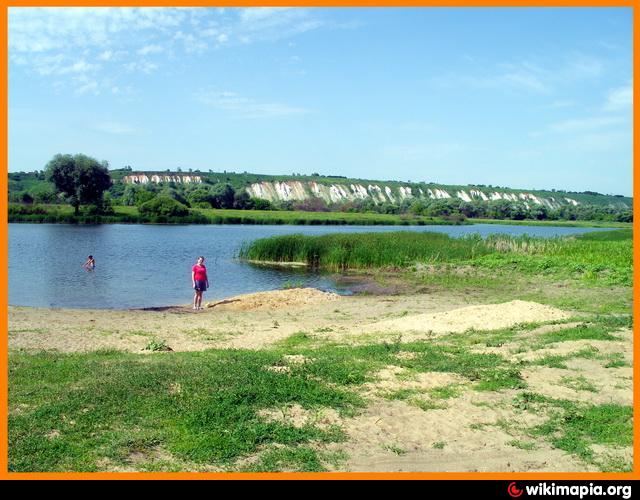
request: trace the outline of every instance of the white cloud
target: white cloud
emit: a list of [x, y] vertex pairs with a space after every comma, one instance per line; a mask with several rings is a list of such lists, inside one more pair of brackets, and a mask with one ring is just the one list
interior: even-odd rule
[[140, 55], [145, 56], [149, 54], [156, 54], [160, 53], [164, 51], [164, 49], [162, 46], [154, 44], [149, 44], [151, 45], [146, 45], [138, 50], [137, 53]]
[[224, 91], [210, 91], [199, 92], [195, 98], [200, 102], [214, 108], [229, 112], [239, 117], [248, 118], [273, 118], [307, 114], [310, 110], [303, 108], [290, 106], [286, 104], [269, 102], [262, 102], [249, 98], [244, 97], [234, 92]]
[[99, 59], [103, 61], [110, 61], [113, 57], [114, 52], [111, 50], [106, 50], [99, 55], [98, 58]]
[[94, 95], [100, 95], [99, 85], [97, 81], [88, 81], [88, 82], [80, 84], [80, 86], [75, 89], [75, 93], [80, 95], [90, 93]]
[[433, 78], [431, 82], [440, 87], [462, 86], [476, 88], [486, 88], [504, 90], [511, 90], [528, 93], [549, 94], [564, 86], [570, 85], [576, 82], [599, 78], [605, 73], [605, 63], [598, 58], [578, 53], [571, 53], [563, 56], [559, 56], [553, 65], [547, 62], [541, 63], [529, 60], [502, 63], [493, 68], [484, 69], [484, 74], [449, 75], [442, 77]]
[[633, 91], [631, 83], [629, 85], [611, 90], [608, 93], [605, 104], [603, 109], [606, 111], [616, 111], [625, 110], [630, 111], [633, 103]]
[[[113, 83], [124, 86], [127, 73], [136, 72], [152, 73], [162, 66], [172, 64], [181, 53], [200, 55], [209, 50], [242, 44], [271, 42], [292, 37], [328, 25], [319, 19], [319, 10], [300, 8], [187, 8], [53, 7], [49, 8], [11, 7], [9, 11], [9, 62], [22, 72], [44, 76], [66, 75], [69, 80], [74, 74], [101, 73], [104, 79], [113, 78], [121, 80]], [[138, 59], [154, 56], [153, 63]]]
[[158, 65], [147, 61], [137, 61], [125, 64], [125, 69], [130, 72], [142, 72], [146, 74], [150, 74], [158, 69]]
[[199, 53], [204, 52], [208, 48], [208, 44], [203, 40], [189, 33], [183, 33], [182, 31], [178, 31], [174, 36], [175, 40], [182, 42], [184, 48], [187, 53]]
[[119, 41], [122, 35], [130, 36], [138, 32], [147, 30], [158, 31], [165, 31], [180, 25], [186, 16], [185, 9], [149, 8], [85, 8], [73, 7], [37, 8], [11, 7], [9, 11], [9, 50], [20, 52], [43, 52], [54, 50], [83, 47], [110, 46]]

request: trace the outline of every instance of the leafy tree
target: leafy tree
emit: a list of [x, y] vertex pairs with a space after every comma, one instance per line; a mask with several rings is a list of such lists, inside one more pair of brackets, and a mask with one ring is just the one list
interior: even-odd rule
[[192, 207], [211, 208], [214, 197], [210, 189], [202, 186], [198, 186], [197, 188], [193, 189], [188, 192], [186, 197], [189, 203]]
[[77, 216], [81, 204], [91, 204], [102, 207], [103, 194], [111, 185], [111, 180], [108, 170], [108, 162], [100, 163], [96, 160], [83, 154], [71, 155], [58, 154], [46, 165], [46, 179], [54, 184], [56, 191], [66, 196], [73, 207]]
[[136, 206], [140, 206], [149, 201], [155, 198], [156, 194], [151, 191], [143, 188], [135, 191], [134, 198]]

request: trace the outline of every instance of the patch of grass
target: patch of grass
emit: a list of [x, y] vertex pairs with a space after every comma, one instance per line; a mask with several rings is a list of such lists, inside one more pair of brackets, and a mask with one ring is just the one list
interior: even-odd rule
[[305, 347], [308, 347], [312, 345], [314, 341], [313, 337], [306, 332], [302, 331], [299, 331], [284, 339], [275, 344], [280, 348], [284, 350], [293, 350]]
[[442, 409], [446, 409], [447, 407], [446, 405], [430, 400], [419, 398], [413, 398], [407, 401], [409, 404], [418, 408], [424, 411], [437, 410]]
[[513, 405], [517, 408], [521, 410], [532, 411], [537, 411], [544, 405], [549, 404], [552, 400], [547, 397], [537, 393], [527, 392], [521, 392], [514, 398]]
[[424, 411], [439, 409], [445, 409], [446, 405], [432, 399], [424, 397], [424, 391], [419, 389], [401, 389], [393, 391], [380, 394], [382, 397], [389, 400], [399, 400], [404, 401], [408, 404], [416, 407]]
[[604, 359], [607, 361], [604, 368], [615, 368], [626, 367], [631, 366], [626, 362], [622, 353], [612, 353]]
[[287, 280], [281, 285], [281, 289], [285, 290], [299, 288], [304, 288], [305, 284], [304, 281], [300, 280]]
[[[137, 336], [150, 337], [154, 337], [154, 333], [142, 330], [130, 330], [126, 332], [127, 336]], [[108, 331], [104, 333], [108, 335], [111, 334], [113, 333]]]
[[382, 446], [382, 448], [393, 453], [398, 456], [406, 455], [407, 451], [406, 450], [394, 444], [387, 444]]
[[295, 472], [323, 472], [327, 470], [319, 453], [319, 452], [308, 446], [272, 448], [261, 455], [259, 462], [243, 468], [242, 472], [280, 472], [284, 471]]
[[572, 377], [566, 376], [561, 378], [560, 383], [565, 386], [574, 390], [579, 391], [597, 392], [597, 388], [583, 376]]
[[[280, 374], [262, 369], [278, 362], [281, 352], [212, 350], [198, 353], [175, 353], [171, 356], [142, 356], [109, 351], [86, 354], [12, 354], [10, 372], [10, 408], [28, 405], [34, 410], [27, 413], [12, 412], [9, 423], [10, 471], [96, 471], [100, 460], [106, 459], [115, 464], [125, 464], [132, 452], [161, 446], [177, 459], [197, 464], [213, 464], [228, 467], [239, 457], [255, 453], [260, 446], [277, 443], [289, 446], [304, 446], [308, 443], [340, 441], [345, 436], [337, 429], [321, 429], [311, 426], [301, 428], [264, 420], [258, 410], [296, 403], [305, 408], [330, 407], [340, 411], [352, 411], [364, 404], [357, 395], [315, 380], [303, 371]], [[178, 383], [181, 391], [171, 390]]]
[[534, 365], [552, 367], [550, 368], [569, 369], [565, 363], [567, 356], [555, 355], [549, 355], [533, 362]]
[[596, 459], [596, 463], [600, 468], [602, 472], [614, 472], [627, 473], [633, 471], [633, 462], [624, 459], [623, 457], [607, 456], [605, 457]]
[[589, 359], [599, 359], [600, 355], [599, 349], [594, 346], [588, 346], [572, 356], [576, 358]]
[[156, 339], [154, 338], [142, 349], [157, 352], [168, 352], [174, 350], [170, 347], [169, 347], [164, 339]]
[[438, 441], [433, 443], [432, 448], [437, 449], [443, 449], [446, 445], [446, 443], [442, 441]]
[[402, 350], [415, 352], [417, 356], [412, 359], [395, 360], [395, 363], [405, 368], [423, 372], [431, 371], [456, 373], [476, 382], [475, 388], [479, 390], [496, 390], [506, 388], [524, 388], [524, 382], [518, 369], [499, 355], [491, 354], [473, 353], [462, 347], [436, 345], [432, 343], [418, 342], [403, 345]]
[[549, 355], [537, 360], [532, 363], [534, 365], [552, 367], [550, 368], [569, 369], [565, 362], [571, 359], [577, 358], [595, 360], [602, 359], [599, 349], [593, 346], [588, 346], [576, 353], [564, 355]]
[[516, 336], [523, 330], [536, 327], [530, 323], [521, 325], [516, 325], [512, 327], [496, 330], [483, 330], [469, 329], [464, 332], [447, 336], [446, 342], [450, 344], [460, 346], [466, 346], [483, 345], [486, 347], [500, 347], [506, 343], [513, 341]]
[[38, 328], [16, 329], [9, 329], [9, 334], [26, 333], [30, 333], [45, 334], [49, 332], [50, 331], [48, 329], [40, 328]]
[[447, 399], [454, 398], [460, 395], [461, 389], [459, 385], [455, 384], [452, 384], [447, 386], [435, 388], [430, 390], [429, 393], [432, 398], [439, 399]]
[[513, 440], [507, 443], [509, 445], [517, 448], [520, 449], [529, 451], [537, 449], [537, 446], [535, 442], [531, 442], [518, 440]]
[[612, 328], [608, 325], [588, 323], [584, 323], [575, 327], [547, 333], [540, 335], [537, 339], [537, 346], [540, 347], [550, 344], [570, 341], [585, 340], [603, 340], [614, 341], [620, 339], [610, 334]]
[[534, 428], [532, 432], [534, 436], [542, 436], [549, 440], [554, 446], [593, 463], [594, 455], [590, 447], [591, 443], [618, 447], [633, 446], [633, 407], [610, 404], [591, 406], [582, 405], [567, 401], [554, 401], [556, 407], [550, 419], [545, 423]]

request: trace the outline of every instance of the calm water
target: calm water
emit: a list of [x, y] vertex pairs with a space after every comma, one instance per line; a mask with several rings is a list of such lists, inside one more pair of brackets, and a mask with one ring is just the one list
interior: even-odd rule
[[[25, 306], [83, 308], [139, 308], [189, 303], [192, 299], [191, 268], [199, 254], [205, 256], [211, 288], [205, 294], [205, 301], [240, 294], [281, 288], [288, 281], [302, 281], [307, 285], [326, 290], [337, 290], [328, 276], [300, 271], [262, 268], [235, 261], [234, 256], [243, 242], [268, 236], [293, 233], [320, 234], [335, 232], [432, 231], [443, 232], [455, 237], [476, 232], [484, 236], [494, 233], [527, 234], [548, 237], [558, 235], [575, 234], [599, 230], [592, 228], [575, 228], [491, 225], [455, 226], [293, 226], [194, 225], [174, 226], [150, 225], [110, 225], [80, 226], [57, 224], [9, 224], [9, 304]], [[88, 272], [81, 267], [90, 253], [96, 258], [96, 271]]]

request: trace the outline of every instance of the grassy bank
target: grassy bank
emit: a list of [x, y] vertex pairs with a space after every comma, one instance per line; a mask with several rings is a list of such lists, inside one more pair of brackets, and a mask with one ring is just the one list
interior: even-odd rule
[[254, 261], [289, 262], [306, 262], [309, 266], [335, 271], [393, 268], [407, 269], [416, 265], [444, 265], [469, 266], [487, 269], [511, 269], [531, 274], [555, 274], [559, 276], [578, 276], [605, 284], [632, 285], [632, 230], [621, 230], [568, 237], [536, 238], [525, 236], [513, 237], [505, 235], [494, 235], [484, 240], [476, 235], [454, 238], [438, 233], [412, 233], [406, 232], [351, 234], [331, 234], [319, 236], [291, 235], [279, 236], [257, 240], [242, 247], [239, 253], [240, 258]]
[[135, 206], [113, 206], [113, 214], [108, 215], [92, 213], [84, 208], [77, 217], [70, 205], [28, 205], [9, 203], [9, 222], [18, 223], [60, 223], [83, 224], [108, 223], [126, 223], [203, 224], [307, 225], [440, 225], [463, 224], [494, 224], [575, 227], [596, 227], [631, 228], [631, 223], [604, 222], [600, 221], [554, 221], [474, 219], [443, 218], [408, 215], [365, 213], [288, 211], [260, 210], [204, 209], [192, 209], [189, 215], [180, 217], [149, 216], [141, 215]]
[[365, 213], [318, 212], [254, 210], [206, 209], [192, 209], [189, 215], [180, 217], [152, 216], [141, 215], [136, 207], [128, 206], [115, 206], [111, 215], [92, 214], [84, 210], [78, 216], [74, 215], [72, 207], [67, 205], [46, 205], [28, 206], [17, 204], [9, 204], [9, 222], [38, 223], [75, 223], [84, 224], [107, 223], [135, 223], [194, 224], [243, 224], [266, 225], [440, 225], [461, 224], [458, 220], [417, 216]]
[[502, 220], [492, 219], [468, 218], [467, 222], [474, 224], [489, 224], [512, 225], [541, 226], [566, 227], [588, 227], [620, 229], [624, 228], [629, 229], [632, 227], [632, 223], [608, 221], [556, 220]]

